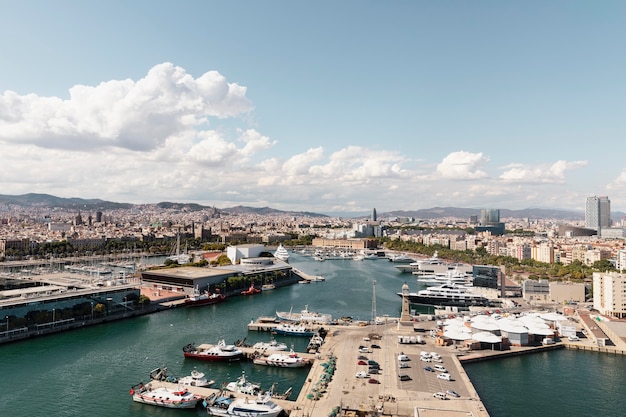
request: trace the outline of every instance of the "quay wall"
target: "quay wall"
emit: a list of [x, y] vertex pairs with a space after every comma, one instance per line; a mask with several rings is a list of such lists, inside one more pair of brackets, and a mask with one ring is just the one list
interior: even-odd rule
[[508, 357], [541, 352], [564, 348], [566, 346], [562, 343], [556, 343], [552, 345], [512, 348], [510, 350], [502, 351], [476, 351], [462, 356], [458, 356], [458, 360], [462, 363], [470, 363], [493, 359], [499, 359]]

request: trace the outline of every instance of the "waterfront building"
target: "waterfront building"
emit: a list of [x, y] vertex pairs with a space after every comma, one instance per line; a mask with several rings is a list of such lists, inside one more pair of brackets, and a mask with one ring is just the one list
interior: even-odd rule
[[522, 291], [523, 299], [532, 305], [535, 304], [544, 304], [548, 302], [549, 298], [550, 289], [548, 280], [524, 280], [522, 283]]
[[373, 249], [377, 248], [378, 242], [376, 239], [360, 238], [362, 239], [336, 239], [316, 238], [312, 240], [312, 246], [317, 247], [322, 247], [339, 248], [356, 250], [357, 249]]
[[266, 251], [265, 246], [256, 244], [246, 244], [244, 245], [235, 245], [227, 247], [226, 254], [229, 259], [233, 265], [237, 264], [241, 259], [246, 258], [250, 258], [257, 257], [264, 251]]
[[610, 316], [622, 319], [626, 317], [626, 274], [610, 271], [612, 272], [593, 272], [593, 307], [603, 315]]
[[477, 233], [484, 232], [488, 232], [496, 236], [500, 236], [504, 234], [505, 230], [505, 224], [500, 221], [500, 213], [498, 209], [481, 209], [480, 223], [475, 229]]

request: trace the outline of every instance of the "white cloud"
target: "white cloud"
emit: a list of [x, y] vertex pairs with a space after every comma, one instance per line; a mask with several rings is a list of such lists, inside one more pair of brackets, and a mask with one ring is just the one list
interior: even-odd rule
[[546, 183], [560, 183], [564, 182], [568, 171], [576, 170], [587, 165], [587, 161], [576, 161], [570, 162], [559, 160], [550, 165], [544, 164], [535, 166], [520, 164], [512, 164], [503, 168], [507, 169], [498, 177], [505, 182]]
[[218, 72], [210, 71], [195, 79], [181, 68], [169, 63], [163, 63], [152, 68], [145, 77], [137, 81], [127, 80], [104, 82], [96, 86], [77, 85], [71, 88], [68, 101], [53, 97], [40, 97], [33, 94], [22, 96], [8, 90], [0, 96], [0, 141], [4, 141], [22, 144], [34, 144], [41, 147], [72, 150], [117, 147], [141, 151], [149, 151], [163, 145], [168, 138], [206, 123], [208, 117], [224, 118], [237, 116], [252, 110], [251, 102], [245, 97], [246, 88], [226, 81]]
[[483, 157], [483, 153], [473, 153], [462, 151], [449, 153], [436, 168], [436, 174], [441, 178], [457, 180], [470, 180], [483, 178], [487, 177], [487, 173], [479, 169], [482, 167], [489, 161], [489, 158]]

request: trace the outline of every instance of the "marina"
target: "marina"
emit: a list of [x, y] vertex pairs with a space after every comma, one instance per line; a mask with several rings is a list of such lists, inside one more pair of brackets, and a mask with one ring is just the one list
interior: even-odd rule
[[[386, 415], [408, 415], [417, 410], [423, 415], [488, 415], [487, 410], [465, 372], [464, 366], [478, 367], [481, 362], [463, 365], [463, 357], [490, 355], [490, 351], [469, 353], [452, 345], [439, 347], [429, 335], [429, 328], [437, 326], [437, 319], [420, 322], [421, 333], [416, 333], [414, 323], [403, 325], [398, 322], [401, 312], [397, 291], [404, 279], [386, 262], [355, 262], [353, 273], [346, 269], [344, 262], [316, 262], [310, 258], [291, 255], [290, 262], [313, 275], [324, 275], [328, 279], [320, 285], [284, 287], [252, 297], [234, 297], [226, 303], [191, 309], [176, 308], [153, 314], [28, 341], [29, 350], [24, 350], [22, 342], [3, 346], [0, 362], [11, 374], [20, 375], [21, 370], [34, 371], [32, 357], [45, 355], [51, 361], [39, 379], [58, 396], [61, 387], [76, 391], [79, 382], [75, 377], [75, 368], [83, 375], [98, 375], [81, 377], [85, 381], [104, 388], [94, 391], [83, 389], [73, 405], [86, 413], [96, 405], [102, 412], [117, 416], [144, 415], [150, 412], [140, 407], [153, 407], [131, 401], [125, 405], [119, 398], [120, 381], [127, 384], [125, 391], [157, 364], [168, 363], [175, 375], [186, 375], [196, 368], [216, 382], [216, 387], [225, 382], [234, 380], [243, 372], [266, 389], [278, 381], [277, 393], [294, 388], [289, 400], [275, 399], [292, 416], [326, 416], [341, 404], [345, 415], [379, 413]], [[276, 335], [276, 341], [294, 346], [294, 351], [312, 361], [310, 368], [285, 368], [255, 365], [249, 358], [231, 362], [185, 360], [179, 349], [190, 342], [204, 342], [224, 339], [227, 345], [244, 338], [249, 345], [268, 340], [268, 332], [250, 330], [250, 325], [271, 327], [276, 325], [275, 312], [287, 305], [305, 305], [309, 304], [335, 317], [352, 317], [324, 327], [328, 332], [317, 353], [305, 353], [311, 338]], [[450, 382], [422, 369], [420, 350], [437, 352], [452, 377]], [[560, 349], [564, 344], [555, 344], [543, 350], [533, 349], [534, 355], [557, 355], [574, 349]], [[338, 298], [329, 299], [326, 291], [338, 293], [349, 290], [353, 293], [350, 306], [343, 306]], [[2, 407], [10, 407], [14, 415], [28, 415], [27, 410], [6, 396]], [[461, 396], [444, 402], [432, 395], [450, 390]], [[51, 405], [48, 416], [67, 416], [65, 409]], [[44, 394], [46, 389], [33, 387], [38, 381], [31, 381], [17, 391], [37, 389]], [[423, 335], [423, 344], [403, 343], [417, 335]], [[398, 357], [401, 353], [409, 358], [407, 367], [400, 367]], [[377, 283], [374, 316], [372, 286], [374, 278]], [[514, 348], [507, 357], [523, 353], [528, 348]], [[355, 378], [359, 372], [370, 373], [370, 378]], [[366, 365], [359, 365], [359, 356], [367, 357]], [[206, 415], [206, 410], [198, 406], [197, 415]], [[379, 364], [378, 368], [368, 365], [369, 360]], [[189, 386], [191, 392], [205, 389]], [[254, 353], [241, 348], [244, 354]], [[327, 376], [332, 364], [333, 373]]]

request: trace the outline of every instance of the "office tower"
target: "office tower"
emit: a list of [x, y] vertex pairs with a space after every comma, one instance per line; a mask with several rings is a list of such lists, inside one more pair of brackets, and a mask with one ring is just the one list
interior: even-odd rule
[[498, 209], [482, 209], [481, 212], [480, 224], [484, 226], [495, 223], [499, 223], [500, 221], [500, 214]]
[[603, 228], [607, 228], [611, 226], [610, 213], [610, 201], [607, 196], [593, 196], [587, 198], [585, 208], [585, 227], [598, 231], [599, 231]]
[[373, 208], [371, 216], [371, 221], [377, 221], [377, 215], [376, 210], [377, 209]]

